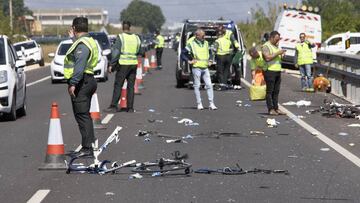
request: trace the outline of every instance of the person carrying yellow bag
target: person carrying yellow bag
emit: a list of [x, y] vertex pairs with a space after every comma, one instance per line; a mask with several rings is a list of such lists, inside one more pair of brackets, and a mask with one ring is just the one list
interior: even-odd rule
[[250, 63], [251, 67], [252, 79], [252, 85], [250, 88], [250, 99], [253, 100], [264, 100], [266, 96], [266, 88], [263, 71], [266, 70], [267, 65], [265, 61], [262, 56], [261, 52], [257, 51], [255, 47], [254, 47], [250, 49], [249, 53], [251, 57]]

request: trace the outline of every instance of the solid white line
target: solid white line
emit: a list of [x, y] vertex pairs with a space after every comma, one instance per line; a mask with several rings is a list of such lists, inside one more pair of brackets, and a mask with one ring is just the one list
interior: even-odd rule
[[[301, 119], [299, 118], [287, 109], [281, 105], [279, 103], [279, 106], [280, 110], [286, 113], [288, 117], [295, 121], [298, 124], [312, 134], [316, 134], [316, 137], [329, 146], [353, 163], [357, 166], [360, 167], [360, 158], [355, 155], [334, 141], [307, 123]], [[252, 85], [247, 81], [245, 79], [241, 79], [244, 84], [249, 87]]]
[[51, 191], [47, 189], [44, 190], [39, 190], [26, 202], [29, 203], [39, 203], [44, 200], [44, 199], [48, 194]]
[[115, 114], [107, 114], [103, 120], [100, 122], [103, 124], [108, 124], [108, 123], [112, 118], [114, 115]]
[[45, 77], [36, 81], [32, 82], [27, 84], [26, 87], [29, 87], [38, 83], [42, 82], [51, 78], [51, 76], [46, 76], [48, 77]]

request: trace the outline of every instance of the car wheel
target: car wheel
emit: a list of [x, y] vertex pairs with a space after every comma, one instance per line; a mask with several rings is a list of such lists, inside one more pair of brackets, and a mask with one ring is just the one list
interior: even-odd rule
[[[17, 117], [16, 110], [16, 93], [12, 93], [14, 94], [12, 100], [11, 110], [10, 113], [5, 114], [5, 116], [6, 120], [13, 121], [15, 121]], [[16, 90], [16, 87], [15, 88]]]
[[17, 111], [17, 113], [20, 117], [25, 116], [26, 116], [27, 105], [26, 104], [26, 90], [25, 88], [24, 99], [23, 104], [21, 108]]
[[44, 66], [45, 65], [44, 60], [45, 59], [41, 59], [39, 63], [40, 66]]

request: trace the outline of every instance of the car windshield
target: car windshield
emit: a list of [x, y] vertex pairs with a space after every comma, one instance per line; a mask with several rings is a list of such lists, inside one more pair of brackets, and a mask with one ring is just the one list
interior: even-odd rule
[[100, 45], [102, 50], [109, 49], [110, 49], [110, 45], [109, 40], [106, 34], [104, 33], [90, 33], [90, 36], [94, 38], [94, 39], [98, 41], [99, 45]]
[[[213, 24], [209, 25], [205, 24], [188, 24], [185, 29], [185, 33], [189, 33], [190, 36], [193, 36], [193, 33], [198, 29], [200, 28], [204, 30], [205, 32], [205, 38], [209, 43], [210, 46], [218, 37], [217, 34], [217, 30], [220, 25], [227, 26], [227, 24], [222, 24], [218, 23], [220, 24]], [[236, 31], [234, 27], [232, 27], [231, 30], [234, 33], [236, 33]], [[192, 34], [190, 34], [191, 32]], [[236, 38], [236, 35], [235, 36]]]
[[1, 65], [6, 64], [5, 52], [5, 48], [3, 47], [5, 47], [4, 40], [2, 37], [0, 40], [0, 63]]
[[67, 51], [68, 51], [72, 44], [61, 44], [58, 50], [58, 53], [56, 54], [61, 55], [65, 55]]
[[28, 49], [35, 48], [36, 46], [36, 44], [32, 41], [28, 42], [15, 45], [15, 47], [16, 51], [20, 51], [22, 46], [23, 47], [25, 47], [23, 48]]

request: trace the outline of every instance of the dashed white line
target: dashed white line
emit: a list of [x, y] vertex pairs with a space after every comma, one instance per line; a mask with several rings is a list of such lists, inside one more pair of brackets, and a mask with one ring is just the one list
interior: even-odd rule
[[44, 190], [39, 190], [26, 202], [29, 203], [39, 203], [44, 200], [44, 199], [48, 194], [51, 191], [48, 189], [42, 189]]
[[[334, 141], [307, 123], [301, 119], [299, 118], [287, 109], [281, 105], [279, 105], [280, 110], [286, 113], [288, 117], [295, 121], [298, 124], [306, 130], [310, 132], [312, 134], [316, 134], [316, 137], [343, 156], [357, 166], [360, 167], [360, 158], [355, 155]], [[244, 84], [248, 87], [252, 86], [249, 82], [244, 79], [241, 79]]]
[[115, 114], [107, 114], [103, 120], [100, 122], [103, 124], [108, 124], [108, 123], [112, 118], [114, 115]]
[[32, 82], [27, 84], [26, 87], [30, 87], [31, 86], [39, 83], [49, 79], [52, 77], [50, 76], [46, 76], [48, 77], [45, 77], [36, 81]]

